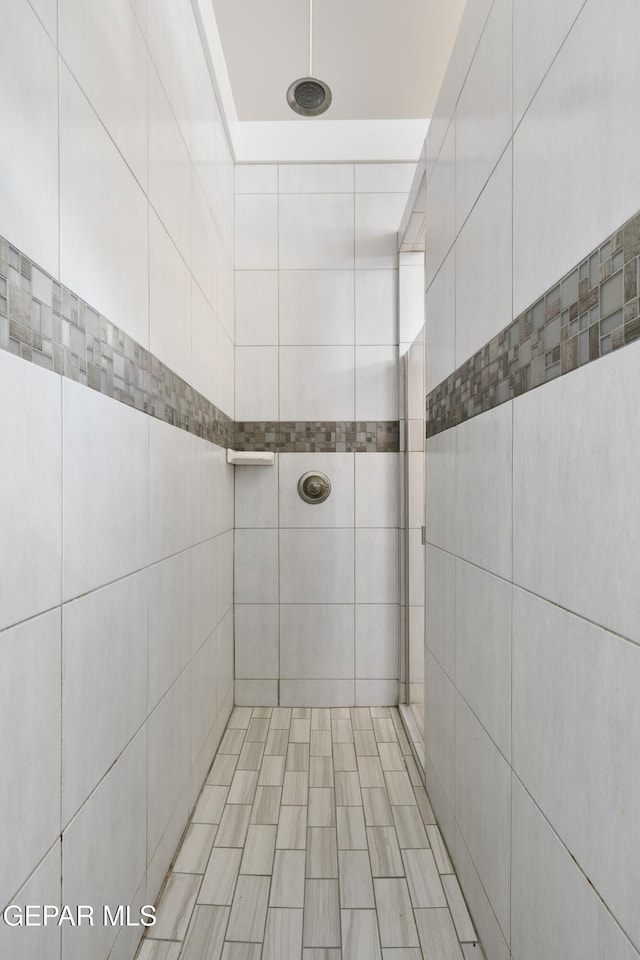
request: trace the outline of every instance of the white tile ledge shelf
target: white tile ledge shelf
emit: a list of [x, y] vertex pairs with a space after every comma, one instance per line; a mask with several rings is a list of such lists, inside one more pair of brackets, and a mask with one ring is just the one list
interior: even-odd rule
[[240, 451], [227, 448], [227, 463], [236, 465], [255, 466], [259, 466], [274, 465], [275, 460], [275, 456], [274, 452], [264, 451]]

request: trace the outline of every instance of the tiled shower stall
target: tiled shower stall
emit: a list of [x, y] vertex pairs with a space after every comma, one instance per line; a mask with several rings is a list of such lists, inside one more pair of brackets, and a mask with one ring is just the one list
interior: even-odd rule
[[[0, 900], [6, 904], [151, 904], [161, 891], [204, 784], [228, 791], [227, 758], [270, 737], [279, 747], [249, 770], [268, 778], [292, 751], [292, 773], [321, 736], [315, 775], [336, 777], [344, 810], [384, 767], [389, 823], [378, 823], [371, 792], [362, 803], [368, 828], [401, 834], [408, 806], [442, 876], [458, 875], [475, 927], [445, 959], [476, 956], [476, 929], [488, 960], [639, 960], [640, 687], [637, 501], [640, 349], [640, 182], [637, 175], [640, 7], [632, 0], [468, 0], [422, 156], [401, 162], [235, 163], [227, 120], [218, 104], [203, 0], [119, 0], [98, 6], [76, 0], [5, 1], [0, 42], [0, 440], [0, 719], [5, 789], [0, 792]], [[18, 928], [0, 922], [0, 957], [16, 960], [133, 960], [141, 933], [138, 927]], [[392, 704], [414, 703], [425, 737], [414, 759], [388, 742], [407, 743]], [[297, 478], [311, 469], [331, 477], [332, 497], [312, 507], [298, 499]], [[425, 209], [425, 254], [397, 249], [405, 212]], [[414, 853], [407, 826], [400, 869], [428, 886], [430, 856]], [[226, 448], [274, 452], [271, 466], [231, 466]], [[421, 949], [382, 939], [383, 960]], [[177, 957], [180, 938], [168, 935], [155, 956]], [[238, 708], [222, 752], [209, 772], [235, 703]]]

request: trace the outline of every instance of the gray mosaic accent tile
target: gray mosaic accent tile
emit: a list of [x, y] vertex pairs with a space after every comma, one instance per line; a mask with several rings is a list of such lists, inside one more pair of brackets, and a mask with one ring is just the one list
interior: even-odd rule
[[233, 436], [233, 421], [156, 357], [65, 287], [44, 272], [5, 240], [0, 238], [0, 347], [30, 361], [186, 431], [225, 447], [229, 446]]
[[366, 422], [354, 421], [236, 423], [156, 357], [67, 288], [60, 284], [4, 239], [0, 237], [0, 348], [86, 386], [149, 415], [224, 447], [246, 450], [329, 452], [394, 452], [399, 450], [399, 421]]
[[235, 427], [234, 449], [279, 452], [397, 452], [399, 448], [399, 421], [335, 421], [271, 422], [236, 422]]
[[501, 332], [462, 365], [426, 397], [426, 436], [431, 437], [628, 344], [640, 337], [640, 212], [611, 236]]

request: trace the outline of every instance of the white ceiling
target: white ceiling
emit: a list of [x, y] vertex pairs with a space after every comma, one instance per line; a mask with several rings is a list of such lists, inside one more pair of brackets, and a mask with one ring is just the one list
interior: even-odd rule
[[309, 38], [309, 0], [212, 0], [238, 121], [293, 121], [316, 124], [329, 121], [426, 119], [431, 116], [466, 0], [313, 0], [313, 73], [332, 87], [333, 102], [327, 114], [312, 121], [297, 117], [286, 104], [286, 90], [292, 81], [308, 74]]

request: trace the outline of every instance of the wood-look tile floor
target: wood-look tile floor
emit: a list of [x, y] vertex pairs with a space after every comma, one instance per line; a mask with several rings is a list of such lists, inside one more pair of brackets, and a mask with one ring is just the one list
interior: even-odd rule
[[384, 708], [235, 708], [158, 904], [156, 925], [148, 930], [137, 960], [453, 960], [484, 960], [476, 934], [396, 709]]

